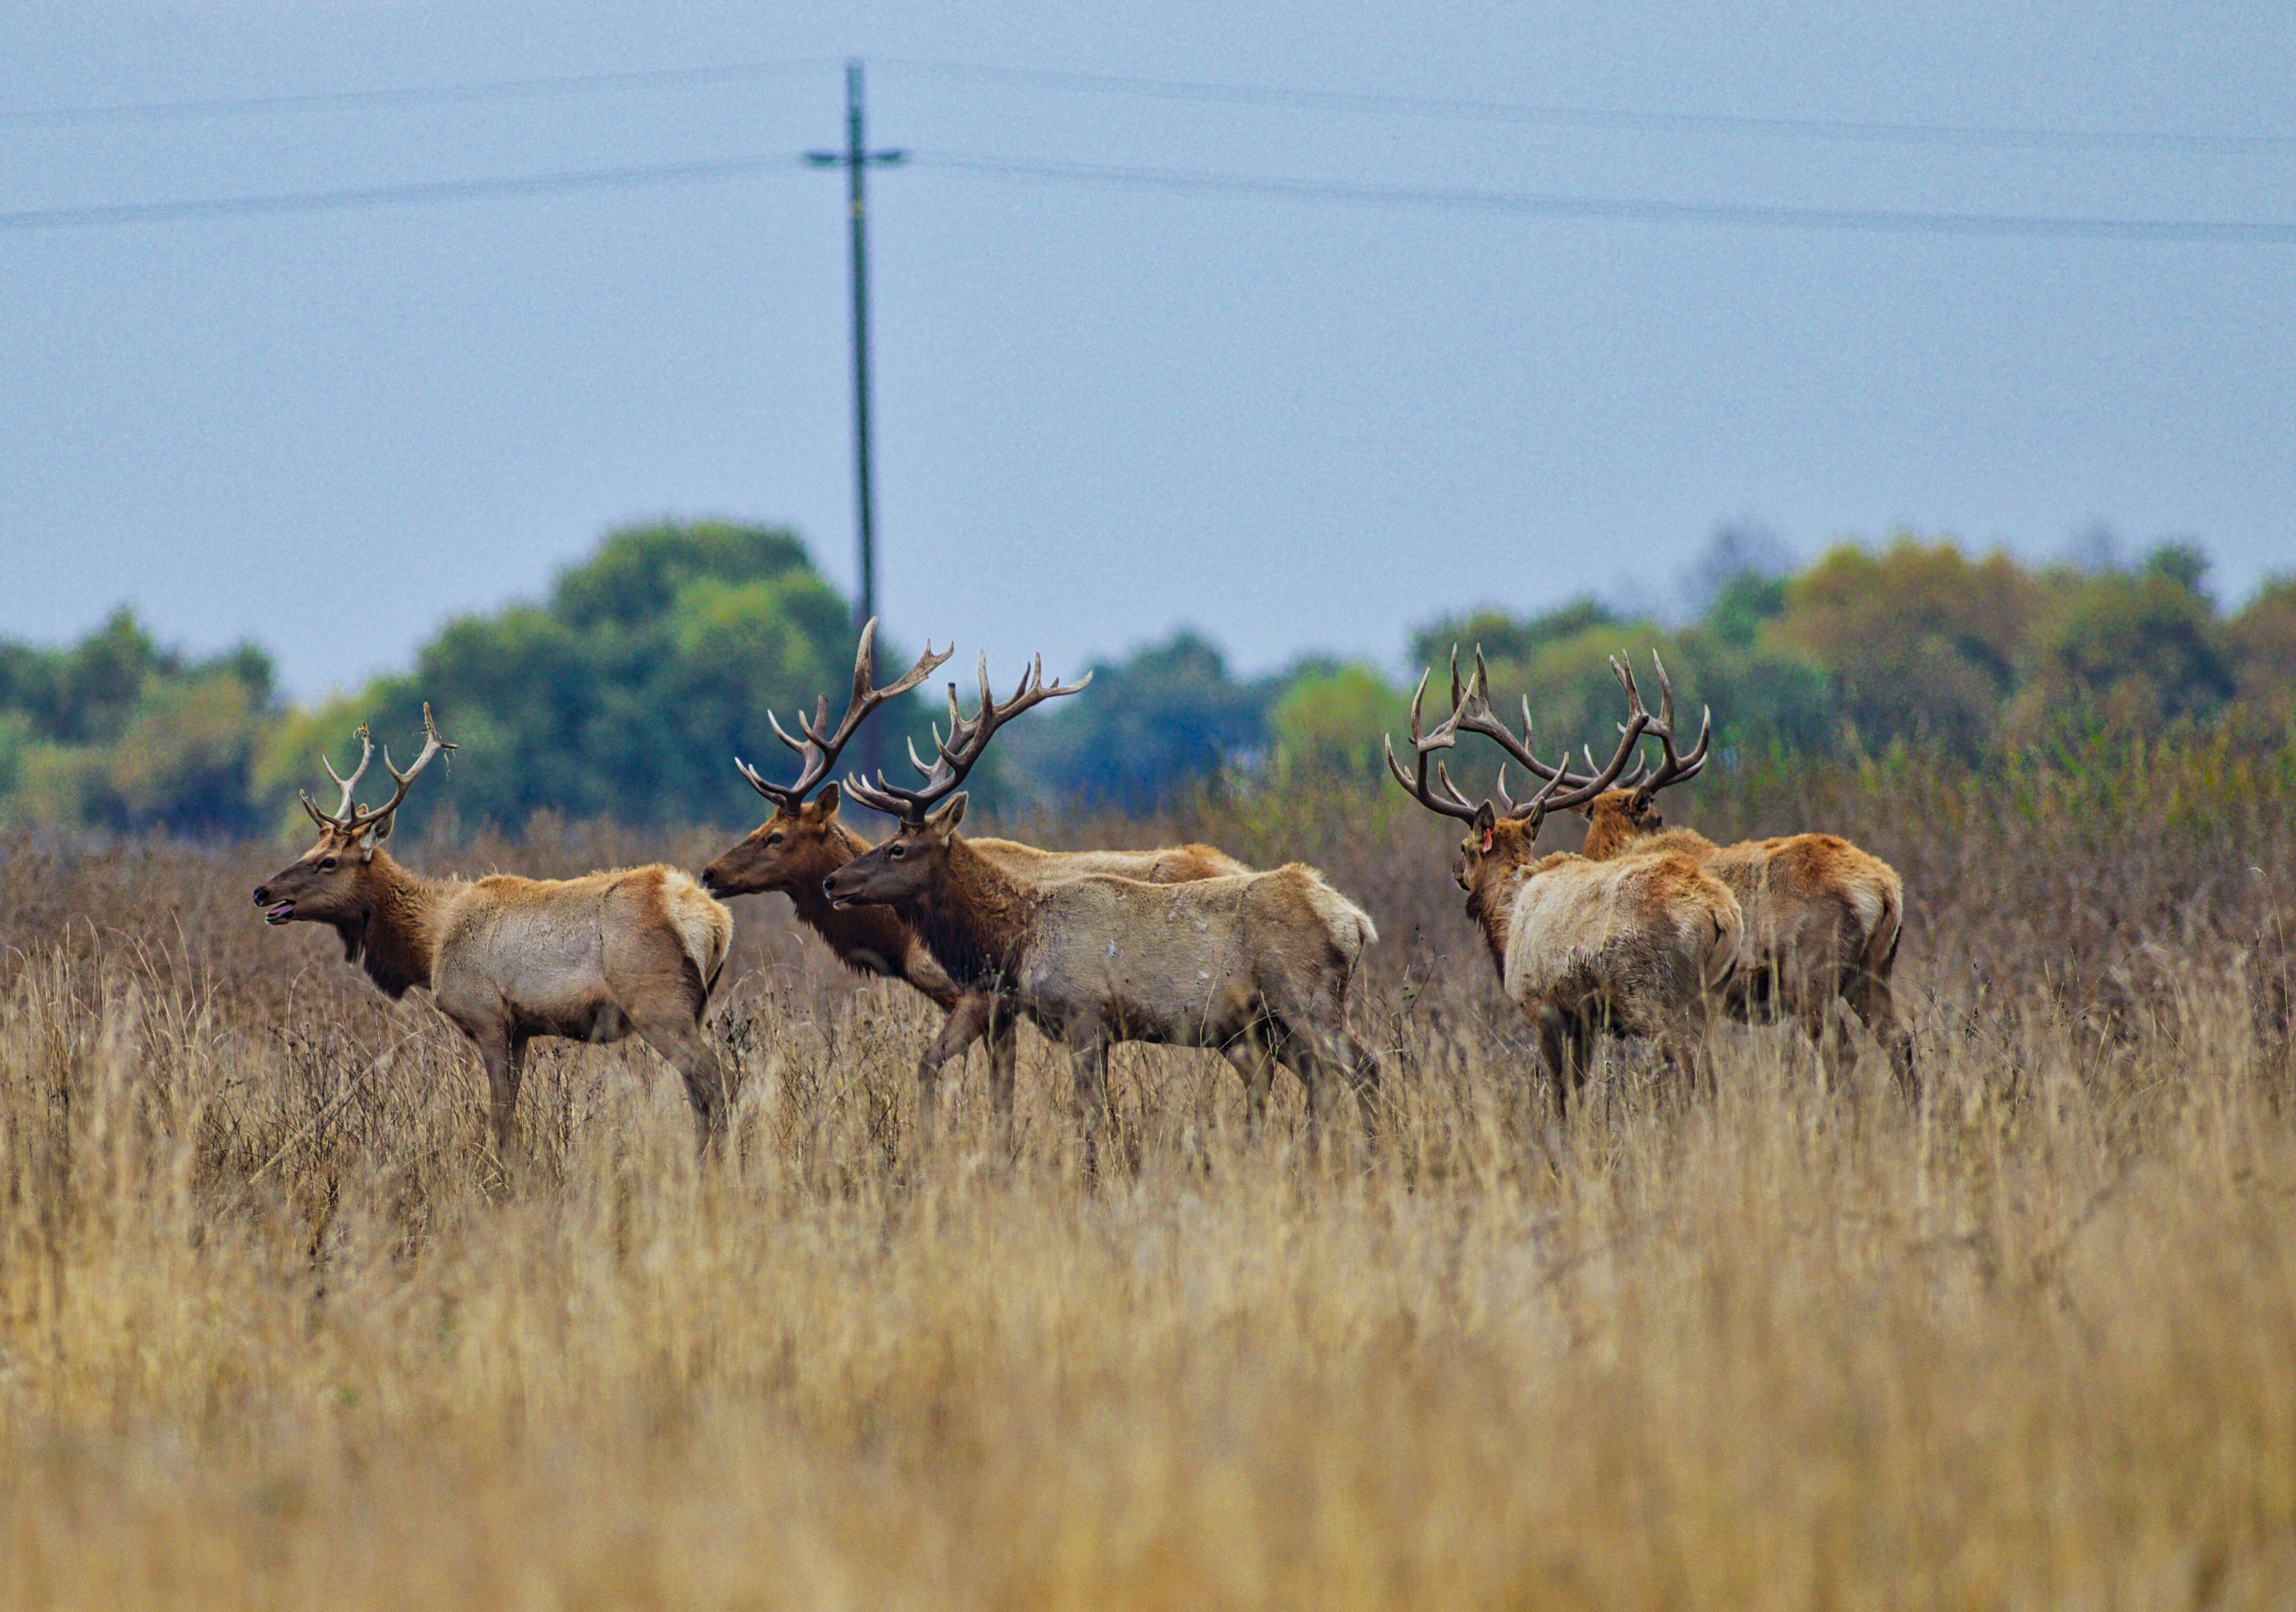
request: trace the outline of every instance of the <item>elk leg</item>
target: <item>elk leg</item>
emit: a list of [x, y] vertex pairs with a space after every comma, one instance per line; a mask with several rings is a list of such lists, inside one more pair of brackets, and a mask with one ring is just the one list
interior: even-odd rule
[[1598, 1052], [1597, 1027], [1592, 1016], [1580, 1015], [1566, 1019], [1566, 1037], [1564, 1045], [1571, 1089], [1574, 1094], [1582, 1091], [1594, 1074]]
[[1540, 1010], [1535, 1026], [1541, 1059], [1560, 1113], [1567, 1117], [1576, 1080], [1572, 1053], [1575, 1040], [1573, 1030], [1560, 1011], [1551, 1006]]
[[603, 972], [617, 1009], [639, 1035], [678, 1070], [685, 1084], [702, 1145], [707, 1146], [718, 1132], [720, 1100], [727, 1087], [714, 1051], [698, 1027], [709, 989], [675, 932], [665, 924], [608, 926], [604, 939]]
[[1238, 1070], [1245, 1087], [1247, 1135], [1256, 1139], [1263, 1131], [1277, 1057], [1272, 1042], [1273, 1029], [1263, 1019], [1256, 1018], [1246, 1027], [1241, 1042], [1224, 1048], [1222, 1052]]
[[1920, 1090], [1912, 1035], [1898, 1015], [1890, 980], [1862, 970], [1856, 973], [1846, 994], [1849, 1005], [1888, 1052], [1900, 1089], [1911, 1099], [1917, 1097]]
[[723, 1074], [714, 1052], [695, 1026], [676, 1019], [637, 1019], [635, 1027], [642, 1038], [680, 1072], [693, 1111], [700, 1141], [705, 1148], [717, 1137], [721, 1122], [719, 1101], [726, 1090]]
[[1219, 1048], [1220, 1056], [1235, 1070], [1243, 1086], [1246, 1099], [1248, 1133], [1256, 1135], [1263, 1120], [1267, 1092], [1273, 1075], [1264, 1076], [1261, 1071], [1267, 1061], [1249, 1031], [1241, 1038]]
[[1075, 1048], [1072, 1056], [1072, 1119], [1078, 1133], [1085, 1171], [1088, 1177], [1096, 1174], [1097, 1139], [1106, 1114], [1106, 1067], [1108, 1042], [1105, 1031], [1096, 1027]]
[[[917, 1128], [920, 1146], [930, 1145], [935, 1131], [937, 1097], [941, 1068], [950, 1058], [958, 1057], [991, 1025], [992, 999], [980, 994], [966, 994], [950, 1009], [939, 1033], [921, 1060], [916, 1071]], [[996, 1056], [993, 1041], [990, 1056]]]
[[988, 1032], [989, 1045], [989, 1082], [992, 1104], [1005, 1138], [1009, 1141], [1013, 1122], [1017, 1048], [1017, 1019], [992, 1002]]
[[511, 1139], [517, 1098], [521, 1079], [525, 1039], [499, 1026], [488, 1026], [483, 1031], [471, 1035], [485, 1063], [489, 1088], [489, 1119], [492, 1136], [497, 1150], [507, 1150]]

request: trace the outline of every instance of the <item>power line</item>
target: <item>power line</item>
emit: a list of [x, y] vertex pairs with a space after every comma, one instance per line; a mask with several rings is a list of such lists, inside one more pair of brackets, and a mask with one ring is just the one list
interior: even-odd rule
[[459, 102], [541, 99], [791, 77], [834, 66], [837, 58], [819, 57], [677, 69], [622, 71], [335, 92], [39, 108], [0, 112], [0, 125], [71, 125], [184, 120], [368, 108], [386, 108]]
[[1663, 133], [1729, 134], [1851, 142], [1974, 145], [2032, 149], [2152, 149], [2225, 154], [2284, 154], [2296, 152], [2296, 135], [1896, 122], [1649, 110], [1554, 103], [1514, 103], [1370, 92], [1339, 92], [1267, 86], [1226, 84], [892, 58], [879, 60], [880, 67], [917, 77], [1205, 102], [1290, 107], [1461, 120]]
[[[1277, 198], [1354, 206], [1629, 222], [2016, 238], [2269, 245], [2296, 243], [2296, 223], [2254, 220], [2115, 217], [1699, 202], [1558, 192], [1491, 192], [1026, 160], [929, 151], [909, 156], [916, 165], [997, 178]], [[0, 232], [173, 222], [203, 218], [465, 201], [510, 196], [720, 180], [798, 168], [803, 158], [778, 153], [664, 164], [271, 194], [0, 212]]]
[[[2023, 149], [2157, 150], [2222, 154], [2296, 153], [2296, 135], [1866, 120], [1654, 110], [1562, 103], [1494, 102], [1407, 94], [1173, 79], [888, 57], [880, 67], [917, 77], [1063, 91], [1230, 104], [1284, 107], [1483, 122], [1665, 133], [1726, 134], [1852, 142], [1972, 145]], [[840, 59], [823, 56], [681, 68], [565, 75], [363, 90], [37, 108], [0, 112], [0, 126], [75, 125], [200, 119], [338, 110], [552, 98], [789, 77], [834, 67]]]
[[247, 196], [0, 212], [0, 232], [170, 222], [215, 217], [299, 213], [472, 200], [511, 196], [723, 180], [782, 169], [796, 173], [803, 159], [791, 152], [677, 163]]
[[2125, 218], [1698, 202], [1549, 192], [1508, 192], [1226, 175], [1202, 171], [1119, 167], [925, 151], [915, 155], [917, 164], [996, 177], [1283, 198], [1359, 206], [1636, 222], [1923, 234], [2223, 244], [2296, 244], [2296, 223], [2178, 218]]

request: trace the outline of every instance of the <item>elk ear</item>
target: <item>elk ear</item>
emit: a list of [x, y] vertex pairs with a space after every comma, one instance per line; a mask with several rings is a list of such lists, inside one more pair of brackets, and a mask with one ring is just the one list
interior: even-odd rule
[[1496, 814], [1492, 803], [1487, 800], [1480, 805], [1472, 823], [1472, 829], [1478, 839], [1480, 851], [1488, 855], [1494, 847]]
[[946, 839], [957, 827], [964, 818], [967, 802], [967, 794], [960, 792], [926, 819], [926, 826], [937, 839]]
[[841, 788], [834, 779], [824, 785], [811, 801], [808, 802], [804, 809], [807, 815], [817, 822], [826, 822], [838, 814], [841, 801]]
[[385, 816], [369, 827], [362, 837], [358, 846], [364, 861], [371, 861], [381, 842], [390, 835], [395, 820], [395, 816]]

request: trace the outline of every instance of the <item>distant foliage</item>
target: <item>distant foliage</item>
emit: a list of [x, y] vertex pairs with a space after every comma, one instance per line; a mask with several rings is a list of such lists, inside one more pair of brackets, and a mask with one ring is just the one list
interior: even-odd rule
[[[2296, 722], [2296, 578], [2272, 581], [2228, 615], [2206, 589], [2206, 556], [2191, 543], [2166, 543], [2132, 562], [2107, 535], [2087, 541], [2081, 562], [2038, 566], [1905, 533], [1875, 548], [1845, 542], [1792, 571], [1775, 539], [1754, 528], [1721, 530], [1683, 589], [1697, 610], [1688, 621], [1637, 620], [1591, 598], [1526, 617], [1487, 606], [1422, 625], [1408, 639], [1413, 671], [1400, 680], [1366, 660], [1308, 657], [1263, 678], [1237, 676], [1217, 645], [1189, 630], [1094, 665], [1091, 691], [1046, 708], [1000, 737], [969, 786], [984, 805], [1151, 812], [1247, 781], [1377, 778], [1383, 737], [1402, 732], [1416, 667], [1431, 667], [1431, 722], [1446, 709], [1449, 652], [1483, 651], [1500, 706], [1517, 722], [1526, 696], [1542, 754], [1605, 747], [1621, 708], [1608, 658], [1627, 651], [1655, 703], [1649, 653], [1662, 652], [1682, 700], [1685, 736], [1710, 706], [1725, 766], [1743, 769], [1801, 757], [1860, 761], [1906, 750], [1983, 768], [2133, 741], [2202, 738], [2254, 755], [2282, 751]], [[823, 692], [841, 710], [854, 646], [849, 609], [789, 531], [721, 523], [660, 523], [617, 531], [537, 601], [451, 622], [419, 651], [413, 669], [313, 708], [283, 708], [264, 653], [250, 645], [206, 661], [160, 648], [127, 612], [65, 649], [0, 642], [0, 822], [233, 837], [299, 821], [294, 791], [324, 784], [319, 753], [344, 761], [361, 722], [403, 755], [414, 747], [425, 700], [460, 749], [407, 805], [408, 826], [439, 816], [516, 831], [538, 812], [644, 826], [754, 820], [761, 806], [732, 768], [737, 752], [775, 774], [793, 765], [767, 723], [775, 710], [787, 726]], [[902, 740], [924, 737], [936, 707], [922, 696], [880, 716], [886, 757], [903, 773]], [[1462, 778], [1488, 777], [1490, 748], [1470, 743], [1452, 757]], [[897, 675], [914, 649], [880, 640], [881, 675]]]
[[160, 648], [130, 611], [122, 610], [76, 645], [56, 651], [0, 642], [0, 823], [100, 827], [123, 831], [161, 828], [196, 837], [236, 836], [257, 829], [266, 814], [256, 767], [266, 733], [275, 723], [271, 662], [252, 645], [203, 662]]
[[1061, 799], [1138, 814], [1157, 806], [1175, 790], [1256, 757], [1267, 743], [1267, 691], [1234, 679], [1219, 649], [1195, 633], [1183, 632], [1118, 661], [1095, 661], [1090, 667], [1093, 681], [1087, 692], [1046, 708], [1002, 733], [996, 741], [1013, 779], [1041, 803]]
[[[560, 575], [547, 602], [451, 622], [419, 652], [412, 673], [379, 682], [360, 704], [378, 736], [413, 741], [425, 700], [458, 749], [447, 770], [453, 781], [409, 801], [409, 826], [420, 825], [416, 811], [450, 806], [464, 822], [519, 826], [540, 811], [644, 825], [699, 822], [735, 822], [758, 814], [762, 805], [733, 766], [738, 753], [772, 777], [794, 771], [794, 757], [771, 735], [770, 711], [794, 734], [797, 716], [827, 693], [833, 720], [849, 691], [856, 638], [848, 603], [815, 569], [801, 543], [787, 531], [713, 523], [662, 523], [613, 532], [594, 557]], [[890, 753], [924, 728], [922, 702], [880, 716]], [[880, 673], [889, 679], [907, 664], [909, 652], [880, 638]]]

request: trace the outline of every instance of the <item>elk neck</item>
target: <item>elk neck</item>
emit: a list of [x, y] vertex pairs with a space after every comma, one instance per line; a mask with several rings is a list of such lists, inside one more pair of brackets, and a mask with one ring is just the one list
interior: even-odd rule
[[1466, 912], [1482, 933], [1502, 979], [1505, 976], [1515, 898], [1525, 881], [1559, 864], [1583, 861], [1581, 855], [1557, 851], [1542, 856], [1527, 854], [1514, 860], [1487, 857], [1478, 870], [1474, 883], [1467, 895]]
[[890, 906], [872, 905], [836, 908], [823, 890], [824, 880], [870, 848], [868, 842], [839, 821], [828, 823], [800, 872], [777, 885], [791, 898], [797, 918], [817, 934], [841, 962], [861, 973], [905, 978], [947, 1008], [955, 998], [941, 1001], [947, 986], [913, 978], [906, 964], [915, 938], [908, 926]]
[[1510, 916], [1517, 870], [1514, 866], [1498, 867], [1487, 861], [1479, 869], [1465, 901], [1467, 914], [1483, 934], [1496, 965], [1504, 979]]
[[1625, 791], [1610, 791], [1598, 798], [1589, 812], [1589, 824], [1580, 853], [1592, 860], [1606, 860], [1628, 848], [1642, 834], [1628, 813]]
[[944, 970], [962, 986], [978, 989], [1014, 975], [1032, 937], [1041, 895], [1010, 877], [975, 850], [958, 834], [950, 837], [941, 873], [921, 897], [901, 913]]
[[360, 965], [378, 988], [395, 1000], [416, 985], [430, 988], [448, 885], [422, 878], [395, 863], [387, 853], [378, 849], [362, 874], [360, 909], [355, 916], [333, 923], [345, 946], [346, 960]]

